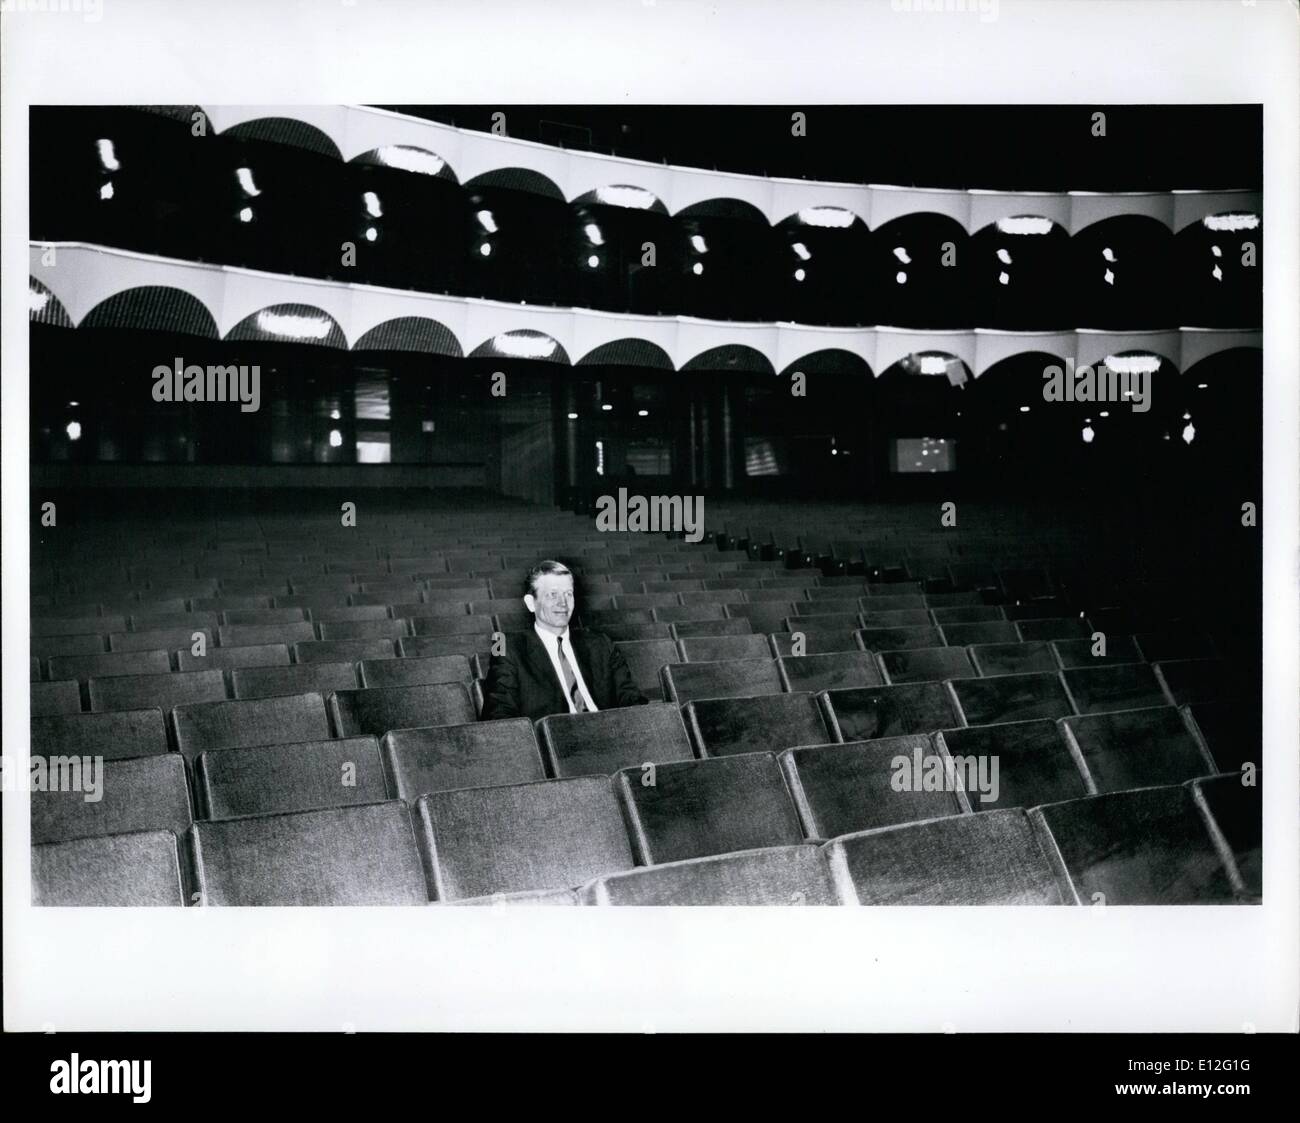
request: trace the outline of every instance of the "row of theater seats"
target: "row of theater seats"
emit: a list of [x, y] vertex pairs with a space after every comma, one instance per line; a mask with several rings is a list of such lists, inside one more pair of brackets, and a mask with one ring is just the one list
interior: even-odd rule
[[[505, 507], [438, 517], [413, 506], [357, 539], [292, 516], [189, 526], [113, 523], [58, 541], [33, 569], [33, 753], [107, 756], [102, 802], [67, 793], [33, 793], [35, 895], [44, 903], [358, 903], [483, 900], [603, 903], [1167, 903], [1259, 898], [1258, 719], [1251, 670], [1226, 661], [1201, 610], [1117, 587], [1083, 600], [1029, 555], [954, 558], [944, 573], [871, 575], [799, 567], [810, 554], [728, 549], [659, 537], [594, 533], [585, 521]], [[580, 623], [615, 638], [652, 706], [573, 717], [476, 723], [494, 631], [508, 644], [530, 622], [519, 599], [525, 564], [546, 555], [564, 558], [578, 574]], [[923, 758], [997, 757], [999, 798], [963, 791], [895, 790], [892, 761], [918, 751]]]
[[[774, 754], [735, 732], [726, 715], [741, 713], [773, 743], [827, 732], [805, 713], [801, 731], [791, 727], [800, 696], [771, 697], [760, 712], [745, 699], [707, 699], [679, 708], [668, 703], [591, 714], [439, 725], [365, 735], [355, 723], [331, 729], [323, 699], [311, 695], [178, 708], [171, 716], [172, 752], [160, 710], [36, 719], [33, 751], [114, 743], [125, 756], [105, 762], [100, 799], [89, 801], [78, 791], [32, 793], [36, 901], [48, 904], [375, 904], [515, 900], [527, 903], [1099, 903], [1174, 903], [1257, 899], [1259, 879], [1258, 790], [1241, 774], [1223, 774], [1199, 732], [1202, 713], [1166, 708], [978, 727], [844, 743], [801, 744]], [[898, 761], [991, 755], [1000, 761], [997, 799], [985, 801], [982, 789], [894, 784]], [[767, 729], [775, 702], [782, 732]]]

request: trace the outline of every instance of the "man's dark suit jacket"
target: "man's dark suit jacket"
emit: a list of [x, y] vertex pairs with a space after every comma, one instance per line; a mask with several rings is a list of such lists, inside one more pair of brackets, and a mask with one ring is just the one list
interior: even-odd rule
[[[561, 684], [548, 654], [534, 628], [529, 627], [526, 632], [508, 635], [505, 655], [493, 656], [484, 688], [483, 720], [523, 716], [533, 720], [554, 714], [566, 714], [570, 712]], [[575, 658], [592, 700], [599, 710], [648, 703], [637, 687], [625, 660], [608, 637], [600, 633], [570, 629], [565, 652]]]

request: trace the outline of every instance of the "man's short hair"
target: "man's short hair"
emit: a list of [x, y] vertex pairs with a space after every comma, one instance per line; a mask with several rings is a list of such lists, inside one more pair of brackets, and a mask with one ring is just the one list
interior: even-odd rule
[[543, 575], [572, 576], [572, 571], [560, 561], [547, 559], [537, 563], [528, 571], [524, 584], [524, 595], [536, 595], [538, 579]]

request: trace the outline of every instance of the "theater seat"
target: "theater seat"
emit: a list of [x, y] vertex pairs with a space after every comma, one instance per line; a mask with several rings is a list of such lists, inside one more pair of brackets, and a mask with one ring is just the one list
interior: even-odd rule
[[777, 752], [798, 745], [823, 743], [834, 739], [815, 696], [809, 693], [782, 693], [749, 697], [707, 698], [693, 700], [684, 706], [685, 721], [696, 751], [702, 758], [764, 751]]
[[989, 677], [1006, 674], [1055, 673], [1059, 667], [1050, 644], [1044, 641], [971, 646], [968, 650], [972, 663], [981, 677]]
[[666, 666], [660, 671], [665, 699], [681, 704], [694, 699], [747, 696], [782, 693], [782, 685], [775, 661], [753, 659], [691, 664], [685, 663]]
[[753, 626], [747, 618], [717, 618], [674, 621], [670, 626], [672, 638], [681, 639], [697, 637], [720, 637], [745, 636], [755, 634]]
[[682, 660], [687, 663], [742, 659], [767, 659], [771, 654], [766, 636], [752, 634], [707, 637], [697, 636], [680, 639], [678, 645], [682, 655]]
[[427, 903], [427, 892], [407, 806], [399, 800], [351, 807], [197, 822], [192, 833], [202, 903], [215, 906], [290, 905], [410, 905]]
[[1057, 675], [1051, 674], [997, 676], [993, 678], [956, 680], [950, 683], [966, 725], [982, 725], [1029, 720], [1037, 718], [1058, 718], [1071, 715], [1074, 711]]
[[469, 659], [463, 655], [402, 659], [364, 660], [358, 666], [361, 686], [368, 688], [390, 686], [400, 686], [452, 682], [470, 683], [473, 679]]
[[1120, 711], [1068, 718], [1061, 723], [1066, 736], [1081, 758], [1094, 787], [1093, 795], [1137, 788], [1174, 784], [1213, 774], [1219, 769], [1202, 749], [1179, 711], [1169, 706], [1156, 708]]
[[1246, 762], [1260, 763], [1262, 750], [1261, 713], [1258, 708], [1235, 702], [1209, 702], [1182, 707], [1194, 730], [1216, 764], [1219, 772], [1235, 772], [1243, 768]]
[[944, 683], [918, 683], [826, 691], [819, 697], [834, 739], [843, 742], [874, 740], [889, 737], [931, 732], [964, 724]]
[[[401, 657], [436, 657], [455, 654], [470, 655], [481, 653], [488, 653], [491, 649], [493, 640], [491, 632], [469, 635], [434, 635], [403, 638], [397, 641], [397, 654]], [[357, 658], [372, 658], [376, 656], [366, 655]]]
[[261, 666], [286, 666], [290, 664], [289, 648], [284, 643], [264, 645], [253, 645], [229, 648], [209, 647], [203, 656], [194, 656], [188, 646], [175, 651], [178, 671], [186, 671]]
[[941, 629], [944, 642], [951, 646], [961, 646], [987, 644], [1014, 643], [1021, 638], [1017, 630], [1017, 625], [1009, 622], [989, 621], [991, 622], [944, 624]]
[[31, 715], [36, 716], [59, 714], [71, 714], [81, 712], [81, 698], [79, 684], [73, 680], [30, 683], [30, 697]]
[[338, 691], [329, 694], [328, 701], [332, 720], [339, 736], [373, 735], [379, 737], [392, 730], [458, 724], [474, 721], [477, 715], [467, 687], [462, 682]]
[[69, 679], [85, 683], [92, 677], [101, 678], [125, 675], [166, 675], [172, 670], [167, 650], [141, 650], [136, 652], [63, 656], [51, 657], [48, 664], [49, 680], [54, 681]]
[[380, 742], [380, 753], [387, 778], [389, 795], [413, 804], [423, 794], [453, 789], [526, 783], [545, 779], [542, 757], [531, 722], [525, 718], [512, 718], [493, 721], [391, 731]]
[[106, 760], [126, 759], [168, 753], [169, 747], [163, 711], [157, 707], [139, 710], [36, 716], [31, 721], [31, 755], [103, 756]]
[[1246, 697], [1245, 692], [1225, 662], [1217, 659], [1189, 659], [1157, 662], [1153, 664], [1154, 671], [1165, 693], [1173, 704], [1182, 705], [1237, 700]]
[[360, 639], [398, 639], [409, 634], [407, 621], [391, 619], [374, 619], [327, 622], [317, 625], [321, 641], [330, 641]]
[[198, 757], [195, 769], [196, 800], [201, 818], [218, 819], [290, 812], [380, 802], [388, 798], [377, 743], [372, 736], [204, 752]]
[[[613, 642], [636, 642], [650, 640], [671, 640], [674, 626], [666, 623], [656, 623], [652, 622], [615, 625], [607, 625], [597, 629]], [[718, 621], [714, 623], [726, 623], [726, 621]]]
[[178, 749], [190, 762], [206, 751], [272, 744], [307, 742], [328, 739], [331, 735], [324, 699], [317, 692], [261, 699], [209, 703], [179, 707], [172, 712], [171, 719]]
[[1058, 722], [1050, 719], [1039, 719], [944, 730], [935, 734], [938, 741], [951, 757], [998, 762], [996, 799], [988, 792], [968, 791], [968, 800], [973, 811], [983, 811], [1017, 807], [1030, 808], [1040, 804], [1086, 796], [1089, 790]]
[[669, 639], [649, 640], [617, 643], [617, 648], [624, 657], [638, 689], [648, 698], [655, 701], [664, 698], [660, 669], [666, 665], [681, 662], [680, 652], [675, 642]]
[[[841, 835], [906, 822], [962, 814], [965, 810], [955, 790], [925, 790], [925, 777], [931, 760], [942, 761], [927, 735], [917, 735], [841, 744], [807, 745], [782, 752], [779, 759], [800, 817], [806, 838], [831, 839]], [[915, 770], [916, 752], [921, 753], [922, 772]]]
[[796, 639], [801, 636], [801, 655], [828, 654], [859, 652], [864, 650], [857, 638], [856, 629], [809, 629], [797, 628], [797, 635], [789, 632], [769, 632], [769, 640], [775, 655], [786, 656], [795, 655]]
[[62, 777], [74, 781], [63, 790], [31, 791], [31, 826], [33, 843], [57, 842], [75, 838], [167, 829], [182, 836], [191, 824], [191, 808], [183, 760], [175, 753], [124, 760], [103, 761], [100, 775], [77, 759], [74, 775]]
[[835, 880], [846, 900], [866, 905], [1051, 905], [1073, 903], [1023, 810], [996, 810], [974, 814], [953, 816], [847, 835], [828, 843], [826, 848]]
[[520, 906], [577, 906], [582, 903], [576, 890], [572, 889], [528, 891], [507, 894], [499, 893], [481, 897], [457, 899], [444, 902], [431, 902], [435, 905], [442, 904], [451, 907]]
[[421, 796], [417, 805], [424, 858], [434, 896], [441, 901], [503, 893], [572, 888], [600, 876], [631, 868], [633, 859], [619, 808], [607, 777], [582, 777], [516, 785], [437, 792]]
[[1216, 830], [1227, 855], [1221, 853], [1239, 896], [1257, 901], [1262, 895], [1262, 803], [1260, 783], [1246, 784], [1243, 773], [1233, 773], [1195, 781], [1192, 786], [1196, 801], [1209, 821], [1213, 838]]
[[1091, 627], [1085, 619], [1077, 617], [1052, 617], [1021, 620], [1016, 625], [1021, 639], [1027, 642], [1078, 639], [1088, 639], [1091, 634]]
[[169, 712], [173, 707], [226, 699], [227, 695], [224, 674], [220, 669], [167, 674], [137, 675], [91, 679], [87, 685], [91, 711], [126, 710], [156, 707]]
[[878, 652], [877, 658], [885, 676], [885, 681], [890, 684], [914, 682], [939, 681], [956, 678], [975, 677], [977, 673], [965, 648], [943, 646]]
[[1084, 714], [1163, 706], [1168, 705], [1169, 701], [1152, 668], [1146, 664], [1138, 663], [1068, 670], [1062, 672], [1062, 677], [1077, 713]]
[[167, 829], [88, 838], [32, 846], [32, 903], [37, 906], [128, 907], [183, 906], [186, 902], [182, 879], [177, 836]]
[[911, 648], [926, 648], [944, 645], [944, 638], [937, 627], [902, 627], [900, 628], [862, 628], [857, 631], [857, 636], [864, 650], [872, 652], [901, 650]]
[[623, 768], [637, 767], [646, 762], [662, 763], [694, 759], [691, 744], [678, 707], [668, 703], [652, 703], [648, 705], [609, 709], [593, 713], [553, 715], [537, 721], [537, 732], [551, 775], [561, 778], [584, 775], [612, 775]]
[[311, 662], [287, 666], [239, 668], [231, 672], [232, 691], [234, 698], [244, 700], [294, 694], [318, 693], [323, 694], [333, 690], [356, 688], [357, 680], [355, 665], [350, 662], [323, 663]]
[[[294, 659], [296, 664], [358, 662], [363, 660], [388, 659], [396, 657], [394, 640], [382, 638], [298, 642], [293, 645]], [[412, 642], [405, 640], [400, 640], [396, 642]]]
[[1217, 854], [1188, 787], [1179, 785], [1101, 795], [1039, 807], [1030, 813], [1056, 844], [1080, 903], [1114, 905], [1232, 903], [1235, 894], [1228, 872]]
[[818, 693], [827, 690], [883, 684], [884, 679], [874, 658], [869, 653], [854, 651], [824, 654], [786, 655], [778, 658], [778, 668], [785, 691]]
[[446, 615], [416, 617], [411, 622], [415, 636], [489, 635], [495, 630], [491, 616]]
[[822, 849], [811, 845], [789, 845], [673, 862], [596, 879], [580, 889], [582, 904], [596, 906], [734, 906], [818, 906], [839, 904]]
[[223, 625], [218, 628], [218, 637], [221, 647], [231, 647], [251, 645], [284, 644], [291, 646], [300, 642], [309, 642], [317, 639], [313, 623], [307, 622], [268, 625]]
[[1144, 661], [1131, 635], [1105, 634], [1105, 654], [1093, 655], [1095, 645], [1093, 639], [1052, 640], [1052, 646], [1063, 669], [1087, 668], [1110, 664], [1137, 663]]

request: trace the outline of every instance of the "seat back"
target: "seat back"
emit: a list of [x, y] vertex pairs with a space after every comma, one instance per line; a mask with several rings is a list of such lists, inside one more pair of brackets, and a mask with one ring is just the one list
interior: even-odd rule
[[474, 721], [477, 716], [466, 685], [460, 682], [338, 691], [329, 694], [328, 702], [332, 719], [339, 736], [349, 737], [366, 734], [381, 737], [392, 730], [458, 724]]
[[770, 659], [733, 660], [691, 664], [687, 663], [666, 666], [660, 671], [666, 699], [680, 704], [694, 699], [778, 694], [782, 692], [782, 685], [775, 661]]
[[280, 666], [237, 668], [231, 672], [232, 691], [235, 699], [247, 700], [294, 694], [317, 693], [323, 694], [333, 690], [355, 688], [357, 684], [355, 666], [350, 662], [310, 663]]
[[33, 843], [57, 842], [75, 838], [167, 829], [181, 836], [188, 830], [192, 817], [184, 763], [176, 753], [125, 760], [110, 760], [97, 767], [91, 761], [77, 757], [50, 757], [47, 762], [46, 790], [31, 791], [31, 826]]
[[86, 838], [32, 846], [32, 904], [39, 906], [120, 907], [183, 906], [186, 902], [177, 837], [169, 829]]
[[646, 762], [662, 763], [693, 758], [691, 744], [678, 707], [668, 703], [653, 703], [643, 706], [634, 706], [580, 714], [551, 715], [537, 722], [537, 730], [550, 773], [559, 778], [584, 775], [612, 775], [624, 768], [639, 766]]
[[318, 692], [297, 695], [279, 696], [263, 699], [208, 703], [176, 708], [171, 716], [177, 747], [187, 760], [194, 761], [202, 752], [274, 744], [292, 744], [328, 739], [331, 735], [324, 699]]
[[703, 758], [764, 751], [777, 752], [799, 745], [824, 743], [834, 739], [815, 696], [809, 693], [784, 693], [749, 697], [698, 699], [684, 706], [686, 723], [697, 753]]

